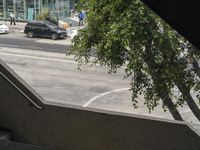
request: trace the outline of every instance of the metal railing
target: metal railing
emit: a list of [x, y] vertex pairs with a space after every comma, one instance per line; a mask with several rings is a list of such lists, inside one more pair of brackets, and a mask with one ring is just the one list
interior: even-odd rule
[[5, 75], [1, 72], [0, 73], [4, 79], [5, 79], [18, 91], [28, 100], [38, 109], [42, 109], [42, 107], [37, 104], [27, 95], [14, 83]]

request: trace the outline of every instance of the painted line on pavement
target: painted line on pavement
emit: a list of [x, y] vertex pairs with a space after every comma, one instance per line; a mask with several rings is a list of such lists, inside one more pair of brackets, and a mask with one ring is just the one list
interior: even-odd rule
[[[39, 56], [33, 56], [21, 54], [16, 54], [8, 53], [0, 52], [1, 55], [15, 56], [20, 57], [32, 58], [36, 59], [45, 60], [55, 61], [66, 62], [75, 64], [79, 64], [75, 61], [71, 60], [59, 59], [55, 58], [51, 58]], [[90, 65], [95, 65], [92, 63], [87, 63]], [[127, 68], [122, 66], [122, 67], [120, 68], [125, 69]], [[95, 64], [96, 66], [100, 66], [100, 64]]]
[[12, 54], [1, 52], [0, 53], [2, 55], [15, 56], [19, 57], [34, 58], [34, 59], [47, 60], [56, 61], [67, 62], [76, 64], [76, 62], [75, 61], [60, 59], [54, 58], [50, 58], [38, 56], [32, 56], [20, 54]]
[[117, 89], [113, 90], [103, 93], [100, 94], [92, 98], [85, 103], [82, 107], [87, 107], [92, 103], [99, 98], [100, 98], [106, 95], [116, 92], [126, 91], [130, 89], [131, 88], [123, 88], [121, 89]]
[[48, 39], [39, 39], [34, 42], [39, 43], [41, 43], [53, 45], [55, 44], [60, 45], [65, 45], [66, 46], [71, 44], [71, 42], [70, 41], [66, 39], [62, 40], [57, 40], [55, 41], [51, 40], [51, 41]]
[[9, 46], [15, 48], [19, 48], [19, 46], [17, 45], [12, 45], [8, 44], [10, 45], [6, 44], [0, 44], [0, 46], [5, 46], [5, 47]]
[[39, 50], [44, 50], [44, 48], [42, 48], [34, 46], [22, 46], [16, 45], [4, 44], [0, 44], [0, 46], [4, 47], [17, 48], [23, 48], [30, 49], [34, 50], [32, 49], [36, 50], [34, 49]]

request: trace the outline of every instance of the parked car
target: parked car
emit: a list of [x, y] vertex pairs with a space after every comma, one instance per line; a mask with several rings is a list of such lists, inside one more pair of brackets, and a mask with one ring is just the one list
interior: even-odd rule
[[28, 22], [25, 27], [24, 32], [29, 38], [35, 37], [39, 36], [37, 37], [49, 37], [54, 40], [58, 39], [59, 38], [63, 38], [67, 37], [67, 31], [65, 29], [61, 28], [54, 24], [48, 21], [34, 21], [32, 22]]
[[8, 26], [4, 25], [5, 24], [0, 24], [0, 33], [8, 33], [9, 31], [9, 30]]

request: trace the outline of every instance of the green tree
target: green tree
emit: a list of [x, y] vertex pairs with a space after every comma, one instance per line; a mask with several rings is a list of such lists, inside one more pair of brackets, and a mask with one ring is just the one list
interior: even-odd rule
[[57, 24], [57, 20], [56, 19], [54, 16], [50, 15], [50, 13], [48, 9], [49, 8], [43, 8], [41, 13], [37, 15], [37, 20], [43, 21], [44, 20], [50, 21], [51, 22], [55, 24]]
[[86, 0], [75, 0], [75, 9], [79, 11], [81, 11], [87, 9], [87, 5], [88, 1]]
[[[148, 108], [150, 112], [158, 105], [161, 99], [164, 111], [167, 107], [175, 120], [183, 120], [177, 109], [178, 106], [182, 106], [185, 100], [196, 117], [200, 120], [200, 111], [198, 107], [190, 93], [193, 88], [199, 93], [199, 79], [198, 75], [199, 69], [197, 61], [196, 61], [199, 55], [194, 47], [190, 48], [181, 48], [181, 44], [184, 44], [185, 39], [182, 37], [148, 8], [139, 0], [101, 0], [97, 1], [91, 0], [81, 0], [89, 10], [87, 16], [87, 25], [85, 29], [80, 30], [78, 35], [73, 40], [73, 44], [70, 50], [70, 54], [73, 53], [77, 62], [81, 65], [84, 63], [88, 63], [92, 55], [91, 51], [95, 51], [95, 63], [99, 63], [110, 67], [110, 72], [116, 72], [118, 67], [126, 66], [126, 77], [132, 77], [131, 88], [133, 105], [137, 108], [137, 102], [136, 98], [141, 94], [144, 95], [145, 100], [145, 104]], [[176, 86], [182, 94], [174, 104], [173, 99], [175, 96], [174, 89]], [[192, 63], [187, 59], [193, 59]], [[192, 68], [189, 64], [193, 64]]]
[[45, 17], [46, 19], [49, 15], [49, 11], [48, 8], [43, 8], [41, 13], [38, 15], [37, 16], [37, 20], [45, 20]]

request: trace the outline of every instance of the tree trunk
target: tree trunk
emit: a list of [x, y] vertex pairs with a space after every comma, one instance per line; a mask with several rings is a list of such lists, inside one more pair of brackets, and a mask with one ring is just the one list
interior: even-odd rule
[[192, 64], [194, 68], [194, 72], [198, 75], [199, 78], [200, 76], [200, 68], [196, 59], [194, 57], [193, 60]]
[[186, 86], [185, 83], [184, 83], [180, 81], [176, 82], [176, 84], [178, 88], [182, 94], [184, 99], [187, 103], [189, 107], [198, 120], [200, 121], [200, 110], [195, 102]]
[[[172, 101], [171, 97], [170, 97], [168, 92], [167, 94], [167, 85], [165, 83], [161, 83], [163, 84], [165, 89], [166, 89], [165, 92], [161, 93], [158, 92], [158, 93], [160, 97], [163, 101], [164, 105], [166, 105], [168, 108], [172, 116], [175, 120], [179, 120], [181, 121], [183, 120], [181, 116], [176, 107]], [[145, 61], [151, 70], [152, 69], [153, 69], [156, 63], [152, 54], [151, 49], [151, 40], [149, 40], [149, 41], [145, 48]], [[156, 80], [154, 75], [152, 73], [152, 79], [155, 84], [156, 84]]]
[[176, 107], [172, 101], [171, 96], [170, 98], [169, 94], [166, 93], [159, 96], [162, 98], [164, 105], [166, 105], [168, 108], [171, 114], [175, 120], [179, 120], [182, 121], [183, 120], [181, 116]]

